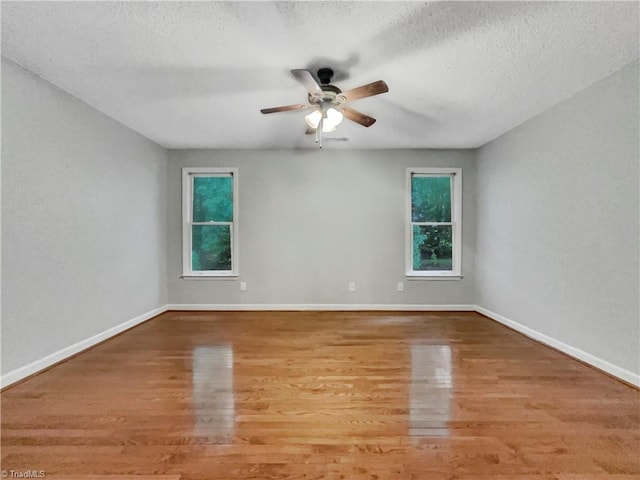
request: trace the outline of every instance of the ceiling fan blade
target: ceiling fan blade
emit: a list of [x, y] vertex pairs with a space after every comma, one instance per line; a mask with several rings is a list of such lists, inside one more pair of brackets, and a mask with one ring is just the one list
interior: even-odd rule
[[341, 109], [345, 117], [350, 120], [360, 124], [366, 127], [369, 127], [375, 123], [376, 119], [346, 106], [342, 106]]
[[265, 114], [297, 110], [302, 110], [314, 107], [313, 105], [309, 104], [294, 104], [296, 105], [291, 105], [271, 108], [261, 109], [261, 113]]
[[294, 78], [306, 88], [309, 93], [313, 95], [317, 95], [322, 97], [324, 94], [322, 90], [316, 81], [313, 77], [310, 71], [303, 69], [294, 69], [290, 71]]
[[312, 135], [316, 133], [316, 129], [315, 128], [307, 127], [306, 131], [305, 132], [306, 135]]
[[388, 92], [389, 90], [387, 85], [384, 81], [381, 80], [368, 84], [349, 90], [343, 92], [339, 95], [345, 98], [347, 102], [350, 102], [357, 99], [368, 97]]

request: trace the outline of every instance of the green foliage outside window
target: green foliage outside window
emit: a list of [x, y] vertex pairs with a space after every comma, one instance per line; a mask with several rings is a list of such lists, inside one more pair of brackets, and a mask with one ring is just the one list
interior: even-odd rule
[[232, 269], [231, 260], [231, 243], [230, 226], [226, 225], [192, 225], [192, 271], [214, 271], [219, 270], [228, 271]]
[[432, 177], [412, 176], [412, 222], [451, 222], [451, 180], [450, 176]]
[[[193, 223], [228, 222], [233, 222], [233, 180], [231, 176], [217, 176], [211, 177], [203, 176], [193, 178]], [[198, 224], [192, 225], [192, 271], [214, 271], [219, 270], [228, 271], [232, 269], [231, 258], [231, 224]]]
[[233, 180], [231, 176], [217, 176], [215, 177], [195, 177], [193, 180], [193, 223], [214, 221], [217, 222], [233, 222]]
[[417, 226], [413, 225], [413, 269], [417, 271], [450, 271], [453, 269], [452, 258], [452, 227], [448, 225], [446, 226]]
[[412, 210], [412, 222], [425, 223], [450, 223], [446, 225], [413, 225], [413, 271], [449, 271], [453, 270], [452, 255], [451, 194], [451, 176], [413, 176], [411, 180]]

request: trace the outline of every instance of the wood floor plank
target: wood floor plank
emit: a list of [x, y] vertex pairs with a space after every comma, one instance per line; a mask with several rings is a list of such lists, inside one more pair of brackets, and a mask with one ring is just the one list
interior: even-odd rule
[[168, 312], [26, 381], [2, 392], [1, 469], [44, 471], [49, 479], [125, 480], [372, 479], [385, 480], [627, 480], [640, 478], [640, 392], [475, 313], [311, 312]]

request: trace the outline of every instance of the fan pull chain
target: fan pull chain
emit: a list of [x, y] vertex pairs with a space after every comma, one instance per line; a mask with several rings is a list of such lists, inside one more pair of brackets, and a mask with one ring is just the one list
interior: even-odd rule
[[316, 129], [316, 143], [318, 143], [319, 148], [322, 148], [322, 136], [323, 126], [324, 116], [322, 116], [319, 121], [318, 125]]

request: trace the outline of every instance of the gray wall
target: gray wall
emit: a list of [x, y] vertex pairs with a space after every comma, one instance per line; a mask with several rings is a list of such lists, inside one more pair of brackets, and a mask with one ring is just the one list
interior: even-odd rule
[[638, 61], [480, 148], [478, 160], [477, 251], [477, 304], [512, 320], [635, 373], [639, 373], [639, 188]]
[[2, 74], [2, 370], [4, 374], [166, 304], [166, 151], [40, 78], [3, 58]]
[[[170, 152], [168, 177], [169, 249], [169, 301], [173, 304], [398, 304], [469, 304], [473, 302], [475, 164], [473, 151], [383, 150], [326, 150], [277, 151], [237, 150], [233, 151], [189, 150]], [[239, 168], [240, 276], [238, 280], [181, 280], [181, 170], [183, 166], [219, 166]], [[463, 251], [463, 280], [436, 281], [420, 280], [407, 281], [404, 276], [406, 167], [458, 166], [463, 168]], [[405, 281], [405, 291], [397, 292], [397, 281]], [[239, 291], [239, 280], [247, 283], [247, 292]], [[348, 292], [349, 281], [356, 282], [356, 292]]]

